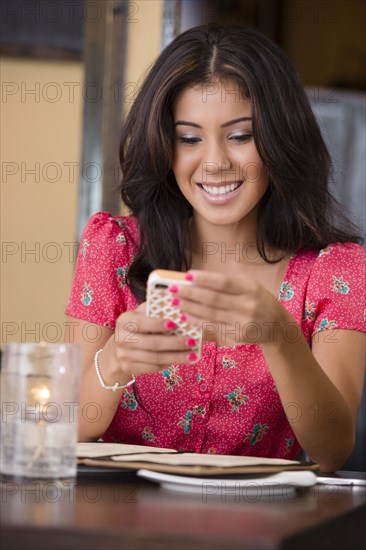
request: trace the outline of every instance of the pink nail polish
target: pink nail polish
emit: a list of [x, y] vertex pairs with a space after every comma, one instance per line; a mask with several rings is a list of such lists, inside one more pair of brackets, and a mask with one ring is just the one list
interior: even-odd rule
[[191, 338], [189, 338], [188, 340], [187, 338], [186, 345], [190, 347], [194, 347], [196, 344], [196, 343], [195, 339]]
[[166, 321], [165, 324], [166, 329], [171, 330], [175, 328], [176, 328], [176, 324], [174, 322], [170, 321]]
[[182, 322], [186, 322], [187, 320], [187, 316], [184, 314], [183, 313], [180, 317], [180, 319]]
[[198, 358], [197, 357], [196, 353], [192, 352], [187, 355], [188, 362], [189, 361], [194, 361]]
[[175, 285], [171, 285], [169, 288], [170, 292], [174, 293], [178, 293], [179, 289], [178, 286]]
[[193, 274], [188, 272], [188, 273], [185, 274], [185, 279], [189, 281], [193, 281]]
[[171, 303], [174, 306], [178, 306], [180, 304], [180, 300], [178, 298], [174, 298]]

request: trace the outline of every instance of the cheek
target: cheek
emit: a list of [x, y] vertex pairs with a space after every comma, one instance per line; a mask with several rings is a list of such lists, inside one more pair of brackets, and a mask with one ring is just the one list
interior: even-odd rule
[[264, 165], [255, 147], [248, 156], [244, 165], [244, 178], [248, 181], [256, 183], [258, 186], [267, 188], [268, 184], [268, 170]]
[[176, 154], [173, 161], [172, 168], [176, 179], [178, 183], [185, 180], [190, 177], [192, 170], [193, 163], [190, 155]]

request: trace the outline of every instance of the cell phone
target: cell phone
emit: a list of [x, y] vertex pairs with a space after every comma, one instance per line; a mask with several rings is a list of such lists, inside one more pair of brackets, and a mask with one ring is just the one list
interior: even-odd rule
[[180, 319], [182, 314], [179, 307], [171, 305], [174, 295], [169, 290], [170, 286], [178, 283], [181, 285], [190, 285], [193, 283], [185, 279], [185, 274], [177, 271], [157, 269], [151, 272], [148, 278], [147, 285], [147, 315], [153, 317], [159, 317], [173, 321], [176, 325], [175, 329], [171, 331], [172, 334], [181, 335], [187, 338], [192, 338], [196, 341], [196, 346], [190, 350], [196, 353], [198, 361], [202, 351], [202, 330], [198, 327]]

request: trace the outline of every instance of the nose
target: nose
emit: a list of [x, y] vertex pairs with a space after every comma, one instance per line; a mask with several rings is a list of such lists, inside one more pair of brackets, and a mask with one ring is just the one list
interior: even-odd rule
[[232, 163], [224, 148], [217, 140], [212, 139], [207, 142], [206, 146], [203, 151], [202, 166], [203, 176], [207, 176], [207, 174], [212, 174], [223, 173], [228, 170], [232, 169]]

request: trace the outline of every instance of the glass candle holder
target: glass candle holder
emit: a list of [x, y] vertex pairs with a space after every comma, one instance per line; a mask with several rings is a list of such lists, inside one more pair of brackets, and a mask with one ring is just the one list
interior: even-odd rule
[[17, 478], [66, 478], [76, 476], [76, 448], [78, 432], [78, 418], [81, 357], [79, 346], [75, 344], [25, 343], [7, 343], [3, 349], [3, 361], [1, 373], [1, 419], [2, 427], [0, 465], [0, 473]]

